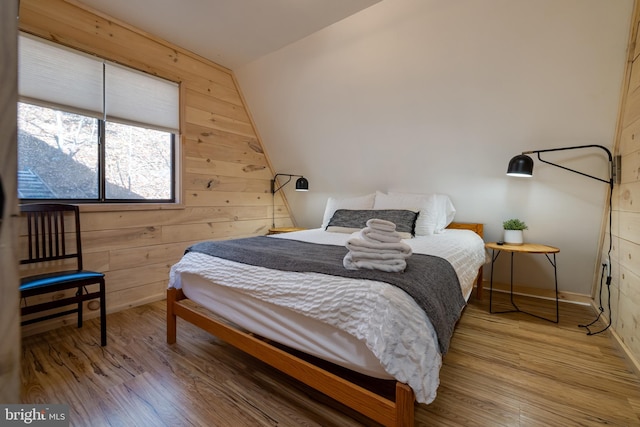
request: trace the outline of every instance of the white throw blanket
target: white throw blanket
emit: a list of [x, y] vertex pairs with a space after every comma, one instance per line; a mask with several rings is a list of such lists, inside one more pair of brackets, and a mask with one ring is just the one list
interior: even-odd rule
[[406, 267], [406, 260], [412, 253], [411, 247], [402, 241], [399, 234], [395, 231], [396, 225], [392, 222], [379, 219], [369, 219], [365, 228], [348, 239], [345, 246], [350, 250], [345, 256], [343, 262], [344, 267], [351, 270], [364, 269], [375, 269], [390, 272], [402, 272]]

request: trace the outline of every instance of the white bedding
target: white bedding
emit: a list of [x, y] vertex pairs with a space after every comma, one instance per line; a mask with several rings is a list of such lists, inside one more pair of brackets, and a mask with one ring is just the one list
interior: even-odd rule
[[[313, 273], [285, 272], [242, 264], [189, 251], [171, 270], [169, 287], [182, 288], [186, 296], [251, 331], [371, 376], [396, 379], [411, 386], [419, 402], [429, 403], [435, 399], [442, 359], [439, 352], [434, 329], [425, 314], [405, 292], [387, 283], [352, 279]], [[485, 261], [484, 243], [480, 237], [468, 230], [448, 230], [444, 233], [404, 240], [414, 252], [439, 256], [448, 260], [458, 275], [463, 296], [468, 299], [478, 270]], [[320, 229], [309, 230], [271, 236], [317, 243], [344, 245], [350, 234], [330, 233]]]

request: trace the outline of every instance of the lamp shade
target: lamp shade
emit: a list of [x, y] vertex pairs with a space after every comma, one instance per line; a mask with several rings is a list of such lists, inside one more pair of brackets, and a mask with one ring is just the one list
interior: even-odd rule
[[307, 191], [309, 190], [309, 186], [307, 178], [301, 177], [297, 179], [296, 184], [296, 191]]
[[508, 168], [507, 175], [512, 176], [527, 177], [531, 177], [533, 173], [533, 159], [527, 155], [521, 154], [512, 158], [509, 163]]

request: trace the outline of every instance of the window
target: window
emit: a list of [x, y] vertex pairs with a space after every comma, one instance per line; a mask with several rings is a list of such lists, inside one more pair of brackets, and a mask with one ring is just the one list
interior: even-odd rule
[[178, 132], [178, 85], [173, 83], [46, 42], [21, 35], [19, 47], [19, 87], [20, 101], [18, 107], [18, 197], [23, 200], [62, 200], [75, 202], [175, 202], [176, 136]]

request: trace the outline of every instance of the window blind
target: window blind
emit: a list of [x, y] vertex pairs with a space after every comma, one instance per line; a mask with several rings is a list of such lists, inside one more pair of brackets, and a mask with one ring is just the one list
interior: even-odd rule
[[178, 119], [179, 115], [178, 110], [179, 89], [177, 84], [163, 79], [107, 62], [105, 66], [105, 111], [106, 119], [137, 125], [145, 126], [178, 134], [179, 124]]
[[18, 77], [18, 88], [20, 97], [22, 101], [35, 103], [54, 108], [64, 108], [73, 112], [98, 118], [103, 118], [103, 67], [102, 60], [21, 34], [19, 38]]
[[22, 101], [39, 104], [104, 119], [175, 133], [179, 133], [179, 88], [176, 83], [128, 68], [34, 37], [21, 34], [19, 38], [19, 94]]

